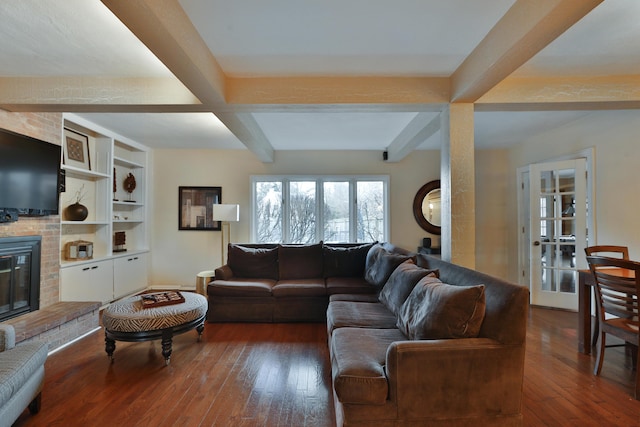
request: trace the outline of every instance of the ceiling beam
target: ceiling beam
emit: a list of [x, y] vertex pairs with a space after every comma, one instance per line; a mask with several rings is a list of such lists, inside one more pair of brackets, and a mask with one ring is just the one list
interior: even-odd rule
[[208, 106], [210, 111], [216, 115], [234, 135], [264, 162], [273, 162], [273, 156], [273, 148], [262, 132], [251, 124], [249, 120], [235, 116], [233, 112], [221, 114], [222, 111], [228, 111], [225, 96], [226, 77], [216, 60], [177, 0], [131, 0], [127, 1], [115, 0], [101, 0], [105, 4], [204, 105]]
[[512, 73], [587, 14], [604, 0], [518, 0], [514, 4], [454, 73], [451, 77], [451, 102], [473, 103], [501, 81]]
[[227, 78], [227, 100], [230, 105], [240, 104], [253, 105], [296, 105], [301, 104], [310, 105], [371, 104], [447, 104], [450, 98], [448, 78], [418, 77], [287, 77], [277, 78]]
[[440, 113], [434, 118], [432, 113], [423, 113], [417, 113], [415, 118], [408, 124], [392, 142], [387, 149], [387, 162], [397, 162], [401, 160], [409, 154], [425, 141], [439, 130], [441, 126]]
[[266, 163], [273, 162], [275, 158], [274, 150], [255, 119], [251, 113], [227, 113], [223, 112], [216, 114], [217, 118], [228, 127], [230, 126], [242, 133], [238, 134], [234, 133], [244, 145], [258, 157], [262, 161]]
[[501, 109], [522, 108], [525, 104], [536, 110], [536, 105], [542, 106], [552, 106], [556, 109], [576, 109], [576, 104], [584, 104], [581, 109], [609, 109], [616, 109], [635, 108], [640, 102], [640, 75], [628, 75], [614, 76], [610, 76], [534, 78], [520, 78], [510, 77], [500, 83], [476, 102], [476, 108], [485, 110], [499, 106]]
[[124, 107], [131, 111], [161, 110], [165, 107], [169, 110], [175, 110], [176, 106], [183, 106], [185, 110], [202, 111], [202, 104], [177, 78], [116, 78], [94, 77], [0, 77], [0, 104], [13, 111], [88, 111], [112, 111], [117, 108]]

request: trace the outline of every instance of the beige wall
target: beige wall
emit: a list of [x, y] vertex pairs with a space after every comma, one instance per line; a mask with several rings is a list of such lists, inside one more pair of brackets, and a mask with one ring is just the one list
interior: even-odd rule
[[506, 251], [507, 279], [517, 281], [518, 250], [516, 229], [517, 225], [516, 172], [518, 167], [575, 154], [592, 147], [594, 151], [595, 228], [595, 239], [588, 244], [617, 244], [629, 246], [632, 259], [640, 259], [640, 224], [639, 220], [640, 202], [640, 111], [597, 111], [584, 118], [521, 143], [508, 151], [508, 174], [505, 178], [508, 184], [506, 201], [508, 214], [505, 224], [508, 236]]
[[437, 151], [417, 151], [403, 161], [396, 163], [386, 163], [382, 161], [382, 153], [378, 151], [277, 151], [274, 163], [262, 163], [250, 152], [243, 150], [166, 150], [153, 150], [153, 204], [152, 227], [150, 232], [152, 253], [151, 282], [152, 286], [193, 286], [198, 272], [215, 268], [220, 264], [220, 232], [190, 231], [178, 231], [178, 186], [222, 186], [222, 203], [239, 203], [241, 212], [240, 222], [231, 224], [231, 242], [248, 242], [250, 237], [249, 231], [250, 176], [267, 174], [316, 175], [390, 175], [390, 190], [391, 218], [390, 241], [400, 246], [415, 249], [428, 234], [419, 227], [413, 217], [412, 206], [414, 196], [421, 186], [430, 180], [439, 179], [440, 157]]

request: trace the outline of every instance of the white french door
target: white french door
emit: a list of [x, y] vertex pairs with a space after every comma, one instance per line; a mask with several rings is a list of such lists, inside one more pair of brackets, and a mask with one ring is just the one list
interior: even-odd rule
[[528, 201], [526, 192], [521, 198], [521, 208], [526, 205], [529, 215], [528, 227], [523, 226], [521, 232], [529, 234], [521, 241], [528, 243], [529, 261], [528, 271], [522, 273], [528, 275], [531, 294], [531, 304], [564, 309], [577, 310], [578, 303], [577, 292], [577, 275], [578, 265], [584, 257], [587, 236], [586, 159], [581, 159], [569, 160], [530, 165], [527, 172], [521, 173], [522, 187], [523, 194], [528, 187]]

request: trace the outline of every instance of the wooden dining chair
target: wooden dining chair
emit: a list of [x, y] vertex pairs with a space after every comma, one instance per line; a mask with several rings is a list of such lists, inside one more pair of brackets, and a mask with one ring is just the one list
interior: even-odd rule
[[[593, 245], [585, 248], [586, 256], [607, 256], [619, 258], [624, 259], [629, 259], [629, 251], [627, 246], [615, 245]], [[597, 317], [593, 328], [592, 347], [596, 347], [599, 334], [599, 323]]]
[[628, 260], [629, 259], [629, 251], [627, 246], [609, 245], [596, 245], [594, 246], [590, 246], [585, 248], [585, 252], [587, 256], [609, 256], [615, 254], [615, 257]]
[[639, 323], [640, 276], [640, 263], [629, 260], [597, 256], [588, 256], [587, 260], [595, 282], [597, 314], [600, 326], [600, 332], [596, 364], [594, 368], [594, 375], [599, 375], [601, 372], [606, 344], [606, 334], [611, 334], [633, 345], [633, 361], [636, 368], [635, 391], [635, 398], [640, 401], [640, 370], [637, 366], [637, 353], [640, 342]]

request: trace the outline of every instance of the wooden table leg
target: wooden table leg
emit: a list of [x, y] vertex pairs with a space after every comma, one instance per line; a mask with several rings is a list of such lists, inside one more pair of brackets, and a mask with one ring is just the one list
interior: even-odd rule
[[591, 321], [591, 293], [592, 285], [588, 283], [592, 280], [591, 272], [587, 270], [579, 270], [578, 291], [578, 351], [584, 354], [591, 354], [592, 340]]
[[173, 332], [171, 329], [163, 330], [162, 337], [162, 343], [161, 341], [162, 349], [162, 355], [164, 356], [166, 365], [169, 365], [172, 351], [172, 338]]
[[107, 336], [106, 335], [106, 330], [105, 332], [105, 350], [107, 354], [111, 361], [112, 363], [114, 359], [113, 354], [114, 352], [116, 347], [115, 340], [112, 339]]

